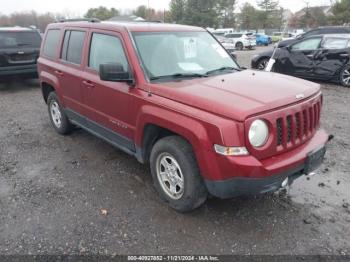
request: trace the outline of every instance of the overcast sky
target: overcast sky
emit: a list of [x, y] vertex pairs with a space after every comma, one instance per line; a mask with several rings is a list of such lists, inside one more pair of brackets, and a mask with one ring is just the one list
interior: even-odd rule
[[[148, 0], [72, 0], [9, 0], [0, 0], [0, 13], [8, 14], [13, 12], [34, 10], [40, 13], [49, 12], [68, 12], [73, 15], [81, 15], [85, 13], [87, 9], [101, 5], [109, 7], [113, 7], [124, 10], [131, 9], [143, 4], [147, 5]], [[287, 8], [294, 12], [299, 10], [305, 6], [306, 4], [304, 0], [280, 0], [281, 7]], [[156, 9], [167, 9], [170, 0], [149, 0], [150, 6]], [[310, 6], [321, 5], [329, 5], [332, 0], [307, 0], [310, 4]], [[241, 6], [243, 2], [248, 2], [255, 4], [256, 0], [238, 0], [238, 6]]]

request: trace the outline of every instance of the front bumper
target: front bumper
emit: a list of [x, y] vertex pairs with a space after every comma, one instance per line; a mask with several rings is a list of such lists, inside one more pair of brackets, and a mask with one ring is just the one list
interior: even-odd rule
[[[275, 191], [282, 187], [282, 183], [288, 178], [289, 184], [304, 174], [308, 174], [317, 168], [322, 162], [326, 151], [326, 147], [329, 137], [323, 130], [319, 130], [312, 139], [305, 144], [289, 152], [260, 161], [259, 161], [252, 156], [231, 158], [224, 160], [224, 158], [217, 159], [222, 169], [222, 175], [228, 178], [230, 171], [232, 175], [229, 179], [215, 180], [205, 179], [206, 186], [211, 195], [224, 199], [244, 195], [251, 195]], [[322, 154], [319, 154], [317, 164], [310, 166], [310, 152], [314, 152], [316, 148]], [[231, 166], [229, 171], [227, 168]]]
[[15, 76], [30, 75], [34, 76], [37, 75], [37, 65], [35, 64], [29, 64], [31, 65], [14, 66], [4, 67], [0, 67], [0, 76]]
[[298, 178], [304, 174], [304, 166], [302, 165], [295, 168], [291, 169], [284, 173], [270, 177], [264, 178], [235, 178], [223, 181], [214, 181], [206, 180], [206, 185], [208, 190], [213, 196], [224, 199], [245, 195], [254, 195], [266, 193], [275, 191], [281, 188], [284, 181], [288, 178], [289, 184], [292, 184], [294, 180]]

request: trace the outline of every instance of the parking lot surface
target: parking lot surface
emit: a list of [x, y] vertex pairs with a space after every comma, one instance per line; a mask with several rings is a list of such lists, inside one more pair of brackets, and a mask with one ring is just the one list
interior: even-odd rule
[[[325, 162], [312, 179], [301, 178], [286, 191], [254, 197], [242, 197], [229, 200], [210, 199], [203, 207], [189, 214], [176, 213], [160, 200], [153, 188], [149, 168], [140, 164], [136, 160], [80, 129], [75, 130], [70, 136], [63, 137], [56, 134], [50, 125], [46, 106], [42, 99], [38, 81], [14, 81], [0, 84], [0, 254], [212, 254], [350, 254], [350, 89], [332, 84], [321, 83], [324, 94], [322, 126], [336, 138], [329, 144]], [[260, 47], [256, 50], [237, 52], [239, 64], [249, 67], [251, 57], [264, 49]]]

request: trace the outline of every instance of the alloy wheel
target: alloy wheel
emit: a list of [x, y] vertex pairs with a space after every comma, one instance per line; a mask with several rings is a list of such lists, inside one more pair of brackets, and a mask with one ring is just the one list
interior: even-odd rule
[[342, 74], [341, 75], [341, 79], [342, 83], [346, 86], [350, 86], [350, 68], [343, 70]]
[[59, 105], [57, 102], [58, 101], [52, 101], [50, 105], [50, 111], [53, 122], [55, 126], [59, 129], [61, 127], [62, 123], [62, 116]]
[[156, 163], [156, 167], [157, 177], [160, 184], [163, 190], [171, 199], [178, 200], [183, 196], [184, 192], [184, 177], [182, 172], [180, 166], [174, 157], [168, 153], [163, 153], [158, 156]]

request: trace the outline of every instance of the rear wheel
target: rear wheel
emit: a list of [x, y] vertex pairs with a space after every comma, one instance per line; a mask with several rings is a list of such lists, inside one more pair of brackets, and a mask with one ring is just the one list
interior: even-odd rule
[[170, 136], [159, 140], [154, 146], [151, 153], [150, 161], [151, 169], [154, 185], [162, 199], [174, 209], [180, 212], [188, 212], [193, 210], [202, 205], [207, 200], [207, 190], [201, 177], [191, 145], [186, 141], [180, 137], [176, 136]]
[[268, 58], [263, 58], [259, 60], [257, 64], [257, 69], [259, 70], [263, 70], [261, 71], [265, 70], [266, 66], [267, 66], [270, 59]]
[[239, 42], [237, 43], [236, 44], [236, 49], [241, 51], [242, 49], [243, 51], [244, 47], [243, 43]]
[[343, 68], [340, 74], [340, 82], [343, 86], [348, 87], [350, 87], [350, 66], [347, 66]]
[[58, 134], [65, 135], [71, 132], [73, 128], [73, 126], [69, 121], [68, 117], [65, 114], [63, 109], [60, 104], [57, 94], [55, 92], [51, 92], [48, 97], [47, 101], [49, 114], [52, 125]]

